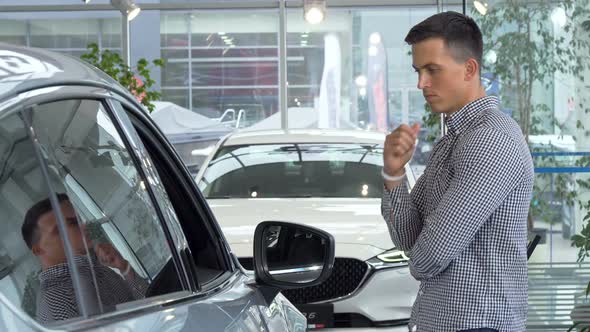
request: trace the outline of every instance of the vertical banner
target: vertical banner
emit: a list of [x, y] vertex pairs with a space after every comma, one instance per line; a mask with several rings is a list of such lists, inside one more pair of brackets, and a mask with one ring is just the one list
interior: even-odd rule
[[387, 65], [387, 57], [380, 33], [374, 32], [369, 36], [367, 88], [369, 112], [369, 122], [374, 129], [381, 132], [386, 132], [389, 130], [388, 126], [389, 122], [388, 103]]
[[333, 34], [326, 34], [324, 37], [324, 67], [321, 81], [318, 112], [318, 128], [340, 128], [340, 102], [341, 98], [340, 94], [341, 82], [341, 56], [340, 43], [337, 35]]

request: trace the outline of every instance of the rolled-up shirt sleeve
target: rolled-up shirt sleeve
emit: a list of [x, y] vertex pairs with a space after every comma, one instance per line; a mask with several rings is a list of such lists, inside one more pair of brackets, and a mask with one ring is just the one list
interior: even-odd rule
[[393, 242], [397, 248], [404, 251], [408, 251], [412, 248], [422, 229], [422, 217], [418, 207], [424, 185], [424, 181], [421, 177], [414, 187], [411, 194], [408, 191], [407, 181], [392, 190], [384, 189], [381, 205], [381, 213], [387, 224]]
[[523, 175], [523, 158], [517, 144], [507, 135], [499, 131], [483, 129], [468, 134], [457, 146], [451, 163], [455, 172], [448, 189], [433, 212], [425, 218], [421, 231], [409, 253], [411, 274], [418, 280], [429, 279], [439, 274], [468, 247], [481, 227], [514, 189]]

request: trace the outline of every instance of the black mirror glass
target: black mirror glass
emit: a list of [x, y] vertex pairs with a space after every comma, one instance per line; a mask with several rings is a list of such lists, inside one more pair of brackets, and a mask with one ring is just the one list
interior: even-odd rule
[[325, 257], [327, 250], [327, 240], [319, 234], [307, 229], [300, 228], [295, 225], [268, 225], [263, 231], [264, 251], [269, 273], [275, 280], [287, 282], [300, 283], [305, 283], [312, 282], [318, 279], [322, 273], [324, 267]]

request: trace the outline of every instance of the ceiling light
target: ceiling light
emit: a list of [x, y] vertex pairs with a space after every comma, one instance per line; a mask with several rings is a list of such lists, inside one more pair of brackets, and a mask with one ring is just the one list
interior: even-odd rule
[[488, 8], [488, 4], [484, 2], [483, 3], [479, 1], [476, 0], [472, 2], [477, 11], [482, 15], [486, 15], [487, 13]]
[[326, 0], [304, 0], [304, 17], [307, 22], [311, 24], [317, 24], [323, 21], [325, 16], [326, 8]]
[[366, 86], [367, 84], [367, 77], [363, 75], [360, 75], [356, 77], [355, 82], [357, 86], [362, 87]]
[[381, 41], [381, 35], [377, 32], [371, 33], [369, 40], [371, 44], [379, 44]]
[[134, 0], [110, 0], [112, 6], [113, 6], [121, 12], [127, 19], [129, 21], [133, 20], [139, 13], [141, 9], [134, 2]]
[[218, 32], [218, 34], [222, 36], [225, 35], [225, 32]]

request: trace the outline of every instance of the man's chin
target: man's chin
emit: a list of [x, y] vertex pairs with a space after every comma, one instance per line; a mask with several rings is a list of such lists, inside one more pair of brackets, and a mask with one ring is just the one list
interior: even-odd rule
[[447, 113], [443, 109], [432, 104], [429, 104], [432, 113], [440, 114], [443, 113]]
[[446, 107], [442, 107], [440, 104], [436, 103], [428, 103], [429, 107], [430, 105], [431, 111], [432, 113], [441, 114], [449, 114], [449, 109]]

